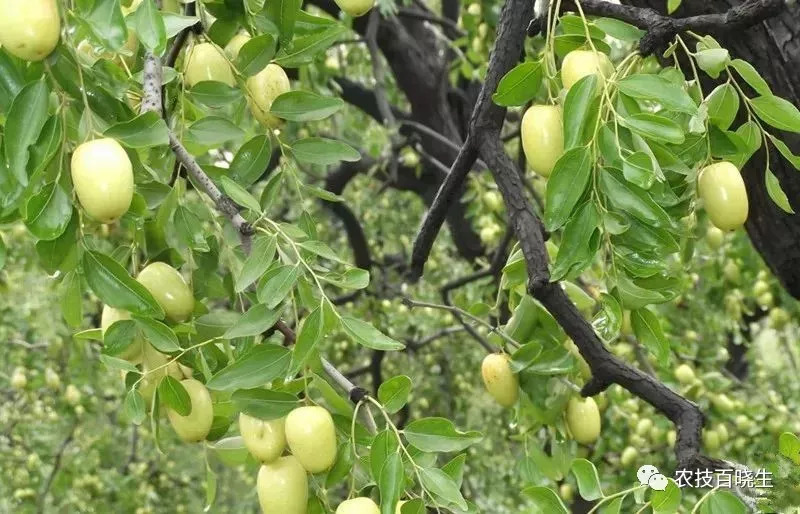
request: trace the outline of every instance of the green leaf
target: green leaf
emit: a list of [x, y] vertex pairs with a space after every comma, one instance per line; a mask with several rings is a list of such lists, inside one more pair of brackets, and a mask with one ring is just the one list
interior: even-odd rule
[[[61, 311], [64, 319], [70, 327], [75, 328], [79, 327], [83, 321], [81, 276], [76, 272], [70, 272], [65, 276], [60, 288], [60, 299]], [[2, 251], [0, 251], [0, 261], [2, 260]], [[0, 269], [2, 268], [2, 262], [0, 262]], [[0, 247], [2, 247], [2, 241], [0, 241]]]
[[360, 153], [352, 147], [340, 141], [318, 137], [311, 137], [295, 141], [291, 146], [291, 150], [293, 154], [298, 161], [312, 164], [328, 165], [337, 163], [341, 161], [354, 162], [359, 161], [361, 157]]
[[130, 148], [147, 148], [169, 144], [168, 128], [164, 120], [156, 112], [147, 112], [127, 121], [116, 124], [107, 129], [103, 135], [115, 139], [121, 144]]
[[699, 109], [684, 88], [670, 81], [659, 75], [649, 74], [634, 74], [624, 78], [618, 82], [619, 91], [633, 98], [655, 102], [661, 105], [666, 111], [676, 111], [694, 115]]
[[370, 349], [389, 351], [405, 349], [405, 345], [385, 335], [368, 322], [351, 317], [343, 316], [341, 319], [342, 327], [347, 335], [355, 342]]
[[282, 94], [275, 99], [270, 108], [270, 112], [277, 117], [287, 120], [300, 122], [321, 120], [327, 118], [340, 110], [344, 105], [344, 101], [338, 98], [322, 96], [312, 92], [304, 91], [292, 91]]
[[772, 95], [763, 95], [749, 101], [751, 105], [760, 119], [772, 126], [779, 129], [791, 132], [800, 133], [800, 111], [790, 102], [782, 98]]
[[263, 276], [259, 284], [257, 294], [259, 301], [265, 304], [270, 308], [274, 308], [284, 300], [294, 286], [297, 280], [299, 272], [297, 266], [288, 265], [284, 265], [272, 269]]
[[699, 513], [702, 514], [746, 514], [751, 511], [733, 494], [727, 491], [722, 490], [718, 490], [708, 495], [702, 504]]
[[134, 315], [133, 318], [147, 341], [158, 350], [163, 353], [179, 352], [181, 348], [176, 335], [170, 327], [165, 324], [155, 320], [145, 317]]
[[730, 84], [726, 83], [719, 86], [705, 99], [708, 109], [709, 120], [718, 127], [723, 130], [727, 130], [733, 122], [739, 109], [740, 102], [738, 93], [734, 87]]
[[301, 371], [308, 360], [312, 355], [317, 345], [321, 340], [324, 334], [324, 310], [320, 307], [316, 307], [301, 323], [297, 335], [292, 355], [292, 362], [290, 366], [290, 374], [293, 375]]
[[329, 27], [320, 32], [317, 32], [294, 38], [290, 45], [282, 47], [275, 60], [275, 63], [286, 68], [294, 68], [311, 62], [316, 55], [330, 48], [331, 44], [347, 31], [348, 29], [338, 23]]
[[111, 356], [118, 355], [128, 348], [132, 344], [136, 341], [137, 335], [136, 325], [134, 321], [130, 320], [120, 320], [109, 326], [101, 338], [103, 342], [104, 346], [103, 352]]
[[630, 42], [637, 42], [644, 36], [645, 32], [630, 24], [613, 18], [596, 18], [592, 23], [608, 35], [620, 40]]
[[402, 456], [397, 452], [388, 456], [384, 462], [380, 472], [378, 480], [378, 487], [380, 492], [381, 506], [381, 514], [395, 514], [396, 505], [403, 491], [403, 487], [405, 480], [405, 475]]
[[192, 403], [189, 395], [182, 384], [176, 379], [166, 374], [160, 381], [158, 385], [158, 391], [159, 399], [168, 407], [177, 413], [182, 416], [188, 416], [192, 410]]
[[655, 171], [652, 166], [653, 161], [647, 153], [643, 152], [635, 152], [623, 159], [623, 176], [627, 181], [644, 189], [650, 189], [655, 181]]
[[680, 488], [673, 479], [669, 478], [667, 487], [664, 491], [652, 490], [650, 498], [650, 503], [653, 510], [653, 514], [673, 514], [677, 512], [680, 506], [682, 495]]
[[262, 386], [277, 378], [284, 376], [290, 362], [291, 354], [289, 350], [278, 345], [272, 344], [260, 344], [253, 347], [234, 362], [213, 376], [206, 385], [210, 390], [231, 391], [238, 389], [249, 389]]
[[235, 155], [230, 167], [230, 175], [235, 181], [244, 187], [249, 187], [259, 179], [265, 172], [272, 156], [272, 149], [270, 138], [265, 135], [258, 135], [253, 138], [244, 144]]
[[233, 467], [244, 465], [248, 459], [249, 453], [242, 437], [240, 436], [232, 436], [216, 441], [213, 445], [214, 452], [225, 465]]
[[301, 0], [273, 0], [267, 3], [267, 12], [269, 13], [270, 19], [274, 21], [279, 30], [281, 47], [285, 47], [291, 44], [295, 30], [296, 21], [302, 4]]
[[192, 99], [209, 107], [216, 108], [223, 107], [237, 102], [243, 98], [241, 90], [218, 81], [201, 81], [193, 86], [188, 92]]
[[623, 308], [632, 310], [641, 308], [650, 304], [662, 303], [666, 300], [662, 295], [657, 292], [642, 287], [638, 285], [625, 275], [621, 275], [618, 280], [617, 287], [621, 303]]
[[781, 187], [780, 183], [777, 178], [768, 167], [765, 171], [765, 180], [767, 192], [774, 203], [784, 211], [790, 214], [794, 214], [795, 213], [790, 204], [787, 196]]
[[226, 331], [223, 337], [227, 339], [233, 339], [241, 337], [255, 336], [263, 333], [274, 326], [280, 318], [281, 311], [277, 310], [273, 310], [263, 304], [257, 304], [252, 307], [244, 314], [237, 321], [233, 326]]
[[261, 213], [261, 207], [257, 199], [251, 195], [248, 191], [238, 184], [233, 179], [223, 175], [220, 179], [221, 186], [225, 193], [236, 203], [241, 206], [258, 213]]
[[779, 442], [778, 440], [780, 454], [789, 459], [796, 464], [800, 466], [800, 438], [795, 434], [788, 432], [784, 432], [779, 437]]
[[7, 258], [7, 248], [1, 233], [0, 235], [0, 270], [2, 270], [5, 266]]
[[391, 430], [387, 429], [380, 432], [375, 435], [370, 446], [369, 464], [372, 476], [376, 482], [379, 480], [382, 468], [389, 456], [397, 452], [399, 448], [397, 440], [394, 433]]
[[582, 78], [569, 89], [564, 105], [564, 148], [569, 149], [587, 142], [587, 136], [591, 134], [586, 134], [587, 128], [595, 128], [590, 114], [593, 110], [595, 115], [599, 105], [599, 97], [597, 93], [597, 75], [591, 74]]
[[577, 480], [579, 492], [582, 498], [588, 501], [592, 501], [604, 496], [600, 483], [598, 473], [593, 463], [585, 459], [580, 458], [574, 460], [571, 467], [571, 470]]
[[526, 61], [518, 65], [509, 71], [500, 81], [496, 91], [492, 97], [495, 104], [502, 106], [521, 106], [535, 97], [541, 85], [543, 73], [540, 61]]
[[747, 83], [751, 87], [760, 95], [771, 95], [772, 93], [768, 83], [764, 80], [756, 69], [748, 62], [741, 59], [735, 59], [730, 63], [739, 74]]
[[680, 126], [674, 121], [668, 118], [654, 114], [648, 113], [638, 113], [620, 119], [623, 125], [644, 137], [659, 141], [676, 144], [682, 144], [685, 139], [684, 133]]
[[608, 169], [600, 171], [600, 186], [611, 204], [618, 210], [656, 227], [669, 227], [672, 222], [669, 216], [652, 198], [647, 192], [632, 184], [626, 183], [618, 178]]
[[13, 100], [5, 122], [3, 143], [6, 164], [9, 171], [23, 187], [28, 184], [28, 175], [26, 171], [29, 155], [28, 151], [30, 146], [36, 143], [47, 120], [49, 97], [49, 89], [44, 79], [26, 85]]
[[119, 263], [110, 257], [101, 253], [87, 250], [83, 255], [82, 264], [83, 272], [89, 286], [102, 302], [110, 306], [144, 316], [159, 318], [164, 318], [164, 311], [145, 287], [135, 281]]
[[655, 314], [647, 308], [642, 308], [631, 312], [631, 322], [637, 339], [642, 342], [647, 349], [655, 356], [661, 365], [667, 365], [670, 356], [669, 352], [670, 346], [664, 335], [660, 322]]
[[448, 419], [439, 417], [430, 417], [414, 420], [403, 429], [403, 434], [409, 443], [423, 452], [459, 452], [480, 441], [484, 437], [481, 433], [476, 431], [464, 432], [457, 430], [452, 421]]
[[195, 16], [186, 16], [165, 11], [161, 13], [165, 29], [166, 38], [171, 38], [175, 36], [183, 30], [196, 24], [201, 20]]
[[308, 241], [304, 241], [298, 244], [298, 246], [314, 254], [327, 259], [347, 264], [326, 244], [316, 240], [310, 240]]
[[230, 121], [224, 118], [213, 116], [207, 116], [193, 123], [188, 129], [186, 135], [187, 142], [203, 146], [219, 146], [226, 142], [236, 139], [240, 139], [245, 133]]
[[545, 225], [548, 231], [552, 232], [563, 226], [572, 215], [573, 211], [584, 193], [592, 173], [592, 160], [589, 150], [585, 147], [577, 147], [566, 152], [557, 162], [547, 184], [546, 199], [546, 207], [544, 219]]
[[25, 224], [32, 233], [41, 240], [49, 241], [58, 238], [67, 228], [73, 214], [73, 209], [71, 200], [59, 183], [53, 182], [46, 185], [36, 194], [32, 196], [27, 203]]
[[242, 268], [236, 279], [234, 290], [239, 293], [246, 289], [263, 275], [272, 263], [274, 259], [277, 246], [277, 236], [256, 235], [252, 241], [251, 251], [244, 263]]
[[126, 395], [124, 402], [124, 410], [126, 417], [128, 417], [133, 424], [140, 425], [144, 420], [146, 416], [144, 401], [138, 390], [132, 389]]
[[698, 43], [698, 51], [693, 55], [699, 67], [710, 76], [715, 79], [719, 77], [720, 73], [727, 67], [730, 62], [730, 55], [728, 50], [723, 48], [711, 48], [700, 50], [700, 43]]
[[[348, 441], [339, 445], [336, 460], [330, 470], [329, 470], [325, 479], [325, 487], [329, 489], [336, 485], [342, 483], [345, 479], [351, 475], [354, 460], [351, 445]], [[322, 513], [324, 511], [320, 508], [318, 512]]]
[[556, 281], [568, 277], [578, 275], [590, 265], [594, 256], [596, 249], [592, 242], [599, 225], [600, 220], [597, 210], [592, 202], [586, 202], [576, 213], [564, 227], [562, 238], [552, 271], [552, 280]]
[[513, 372], [518, 373], [528, 368], [533, 365], [541, 354], [543, 349], [541, 343], [534, 341], [523, 345], [516, 350], [512, 355], [511, 366]]
[[569, 510], [565, 506], [557, 494], [551, 488], [536, 486], [524, 488], [521, 492], [533, 501], [537, 514], [569, 514]]
[[235, 65], [239, 72], [246, 77], [254, 75], [260, 72], [268, 65], [275, 54], [276, 46], [276, 42], [274, 38], [271, 34], [266, 33], [252, 38], [242, 46], [235, 61]]
[[667, 3], [667, 10], [668, 14], [671, 14], [675, 12], [680, 6], [682, 2], [682, 0], [668, 0]]
[[153, 0], [145, 0], [138, 5], [134, 12], [128, 16], [127, 20], [137, 35], [139, 40], [145, 48], [157, 56], [162, 56], [166, 49], [166, 45], [167, 37], [165, 24]]
[[259, 388], [254, 389], [241, 389], [237, 390], [232, 394], [231, 399], [236, 408], [248, 415], [264, 420], [269, 420], [278, 419], [285, 416], [297, 407], [299, 403], [297, 397], [288, 393]]
[[402, 375], [398, 375], [384, 382], [379, 386], [378, 393], [378, 399], [383, 405], [386, 411], [392, 414], [400, 411], [406, 404], [412, 388], [412, 382], [409, 376]]
[[210, 248], [205, 238], [205, 234], [202, 223], [198, 216], [189, 208], [182, 205], [178, 205], [173, 216], [173, 227], [179, 239], [178, 245], [181, 250], [187, 248], [199, 252], [209, 252]]
[[419, 474], [422, 485], [432, 493], [447, 502], [455, 504], [463, 510], [467, 510], [467, 504], [463, 497], [457, 484], [445, 473], [441, 469], [423, 467], [419, 470]]
[[119, 0], [96, 0], [92, 8], [83, 19], [87, 22], [91, 30], [97, 39], [102, 42], [107, 49], [114, 51], [119, 50], [127, 40], [127, 29], [123, 15], [120, 8], [120, 4]]
[[0, 114], [8, 112], [12, 101], [25, 84], [25, 80], [21, 71], [9, 54], [0, 51]]

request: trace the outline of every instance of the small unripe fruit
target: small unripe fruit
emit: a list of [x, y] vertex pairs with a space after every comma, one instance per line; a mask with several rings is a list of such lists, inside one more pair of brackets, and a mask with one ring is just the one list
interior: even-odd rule
[[728, 396], [724, 394], [720, 394], [711, 397], [711, 401], [713, 405], [719, 412], [724, 413], [728, 413], [734, 410], [735, 406]]
[[380, 514], [380, 509], [376, 503], [371, 499], [366, 497], [357, 497], [345, 501], [340, 504], [336, 510], [336, 514]]
[[667, 442], [669, 446], [674, 446], [676, 442], [677, 436], [677, 435], [675, 430], [671, 430], [667, 432]]
[[276, 64], [270, 63], [261, 71], [247, 80], [247, 86], [249, 94], [248, 101], [253, 116], [266, 127], [274, 129], [281, 125], [281, 119], [269, 113], [273, 101], [282, 94], [291, 90], [291, 84], [284, 70]]
[[50, 389], [57, 390], [60, 388], [61, 383], [59, 375], [51, 368], [47, 367], [45, 371], [45, 383]]
[[81, 398], [81, 394], [79, 390], [73, 384], [69, 384], [66, 389], [64, 394], [64, 398], [66, 402], [70, 405], [75, 406], [80, 402]]
[[746, 188], [740, 172], [732, 163], [724, 161], [706, 167], [701, 171], [698, 181], [698, 196], [703, 200], [706, 211], [712, 223], [718, 228], [724, 231], [736, 230], [744, 224], [747, 218], [749, 209]]
[[571, 484], [567, 483], [563, 483], [559, 488], [559, 495], [565, 502], [569, 503], [573, 500], [574, 496], [574, 489]]
[[726, 279], [727, 280], [733, 283], [737, 283], [741, 280], [741, 275], [739, 266], [732, 260], [725, 263], [725, 265], [723, 269], [723, 273]]
[[721, 443], [719, 434], [714, 430], [704, 429], [702, 435], [703, 443], [706, 450], [710, 451], [714, 451], [720, 448]]
[[108, 137], [83, 143], [74, 151], [71, 162], [71, 175], [75, 191], [82, 207], [93, 218], [104, 223], [110, 223], [122, 216], [129, 208], [133, 197], [134, 181], [131, 162], [126, 152], [118, 142]]
[[308, 481], [306, 472], [296, 457], [290, 456], [282, 457], [271, 463], [262, 465], [259, 471], [257, 482], [257, 493], [263, 514], [306, 514], [308, 498]]
[[468, 7], [467, 9], [467, 13], [473, 16], [479, 16], [482, 14], [482, 10], [480, 4], [478, 3], [471, 3]]
[[503, 206], [503, 200], [502, 195], [497, 191], [492, 190], [486, 191], [483, 195], [483, 202], [491, 212], [498, 212], [502, 210]]
[[306, 470], [312, 473], [318, 473], [329, 469], [335, 461], [337, 453], [336, 434], [332, 417], [326, 409], [318, 406], [305, 406], [293, 410], [287, 417], [285, 423], [285, 429], [286, 439], [291, 452], [299, 461]]
[[211, 396], [204, 384], [194, 379], [185, 379], [181, 383], [191, 399], [191, 412], [184, 417], [169, 407], [167, 410], [168, 417], [173, 428], [183, 442], [196, 442], [205, 439], [211, 429], [213, 418], [213, 409]]
[[521, 135], [523, 150], [529, 167], [536, 173], [544, 177], [549, 177], [556, 163], [564, 152], [564, 140], [562, 112], [560, 107], [547, 105], [533, 105], [524, 114], [521, 123]]
[[711, 249], [715, 250], [720, 248], [724, 242], [725, 233], [721, 230], [715, 226], [711, 225], [707, 228], [706, 237], [706, 242]]
[[24, 389], [27, 385], [27, 378], [24, 369], [20, 368], [16, 368], [12, 374], [10, 381], [12, 388], [19, 390]]
[[644, 436], [649, 435], [650, 430], [654, 426], [652, 420], [648, 418], [645, 418], [640, 420], [637, 424], [635, 428], [635, 433], [640, 436]]
[[375, 0], [335, 0], [335, 2], [343, 12], [353, 17], [359, 17], [365, 14], [374, 6]]
[[566, 417], [567, 425], [572, 436], [576, 441], [582, 444], [592, 444], [598, 439], [601, 429], [601, 420], [599, 410], [593, 398], [587, 398], [583, 399], [574, 397], [569, 400], [566, 411]]
[[681, 364], [675, 369], [674, 374], [675, 377], [678, 382], [684, 385], [688, 385], [693, 384], [696, 378], [693, 369], [689, 365], [685, 364]]
[[517, 375], [511, 369], [509, 356], [503, 354], [490, 354], [484, 358], [481, 369], [483, 381], [487, 390], [497, 403], [504, 407], [511, 407], [517, 402], [519, 391], [519, 384]]
[[762, 295], [770, 291], [769, 285], [763, 280], [757, 280], [753, 287], [753, 296], [757, 297]]
[[53, 51], [59, 42], [61, 26], [58, 7], [56, 0], [0, 0], [0, 45], [11, 54], [27, 61], [41, 61]]
[[167, 317], [170, 321], [180, 322], [186, 320], [191, 314], [194, 308], [194, 298], [191, 290], [179, 272], [174, 268], [163, 262], [152, 262], [139, 273], [137, 280], [149, 291], [164, 310]]
[[774, 295], [770, 292], [766, 292], [759, 296], [758, 296], [756, 300], [758, 305], [763, 309], [767, 309], [771, 308], [774, 304]]
[[634, 448], [628, 445], [622, 452], [620, 456], [620, 464], [624, 467], [629, 467], [633, 465], [636, 461], [639, 456], [639, 452]]
[[240, 413], [239, 420], [239, 428], [245, 445], [253, 457], [262, 462], [266, 463], [271, 462], [280, 457], [286, 447], [285, 426], [285, 418], [266, 421], [250, 416], [244, 413]]
[[790, 320], [790, 315], [784, 308], [776, 307], [770, 311], [769, 318], [771, 326], [777, 330], [784, 328]]
[[606, 80], [614, 73], [614, 66], [606, 55], [603, 53], [590, 50], [574, 50], [565, 56], [561, 67], [562, 82], [565, 88], [569, 89], [582, 78], [591, 74], [596, 74], [598, 81], [598, 90], [602, 89]]
[[235, 85], [235, 81], [232, 69], [226, 59], [214, 45], [210, 43], [200, 43], [192, 48], [187, 59], [184, 75], [184, 79], [187, 86], [191, 87], [200, 82], [205, 81], [216, 81], [224, 83], [232, 87]]

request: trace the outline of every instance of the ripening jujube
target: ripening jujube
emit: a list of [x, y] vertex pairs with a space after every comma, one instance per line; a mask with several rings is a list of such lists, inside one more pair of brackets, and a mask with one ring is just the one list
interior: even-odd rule
[[524, 113], [521, 124], [521, 134], [523, 150], [529, 167], [536, 173], [544, 177], [549, 177], [558, 160], [564, 152], [563, 116], [561, 107], [548, 105], [533, 105]]
[[73, 153], [71, 161], [71, 173], [74, 189], [81, 205], [88, 215], [103, 223], [111, 223], [127, 212], [132, 201], [134, 190], [134, 180], [131, 161], [122, 146], [115, 139], [103, 138], [81, 144]]
[[327, 410], [318, 406], [305, 406], [294, 409], [286, 418], [285, 425], [286, 439], [291, 452], [309, 473], [317, 473], [328, 470], [335, 462], [337, 453], [336, 434], [333, 419]]
[[698, 196], [703, 200], [705, 209], [714, 226], [724, 231], [731, 231], [740, 228], [746, 221], [749, 209], [747, 192], [741, 174], [736, 166], [729, 162], [723, 161], [705, 167], [700, 173], [698, 180]]

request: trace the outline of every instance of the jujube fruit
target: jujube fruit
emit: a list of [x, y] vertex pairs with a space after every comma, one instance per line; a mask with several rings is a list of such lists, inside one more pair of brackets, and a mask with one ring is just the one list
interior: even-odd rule
[[148, 290], [163, 309], [168, 319], [172, 321], [179, 322], [186, 320], [194, 310], [194, 299], [191, 289], [182, 276], [176, 269], [163, 262], [153, 262], [143, 269], [136, 279]]
[[187, 85], [191, 87], [200, 82], [205, 81], [216, 81], [224, 83], [232, 87], [235, 83], [233, 72], [227, 60], [213, 44], [209, 43], [200, 43], [192, 48], [187, 59], [186, 67], [184, 73], [184, 79]]
[[345, 501], [340, 504], [336, 510], [336, 514], [380, 514], [380, 509], [376, 503], [372, 499], [365, 497], [357, 497]]
[[41, 61], [53, 51], [59, 42], [61, 26], [58, 7], [55, 0], [0, 0], [0, 45], [13, 55], [27, 61]]
[[257, 493], [263, 514], [306, 514], [308, 498], [308, 481], [306, 471], [295, 456], [282, 457], [271, 463], [262, 465], [259, 471], [257, 481]]
[[374, 6], [375, 0], [335, 0], [336, 3], [342, 11], [353, 17], [360, 17], [366, 13]]
[[547, 105], [533, 105], [524, 113], [521, 124], [521, 134], [523, 150], [529, 167], [536, 173], [544, 177], [549, 177], [556, 163], [564, 152], [564, 139], [562, 111], [560, 107]]
[[574, 50], [566, 55], [563, 61], [561, 69], [562, 82], [565, 88], [569, 89], [581, 79], [592, 74], [596, 74], [598, 81], [598, 89], [602, 89], [606, 80], [614, 73], [614, 66], [611, 62], [606, 54], [590, 50]]
[[281, 124], [281, 120], [269, 112], [274, 101], [277, 97], [291, 90], [291, 84], [283, 68], [271, 62], [261, 71], [247, 80], [247, 87], [249, 92], [248, 101], [253, 116], [264, 125], [269, 128], [276, 128]]
[[244, 45], [251, 39], [250, 36], [244, 33], [239, 33], [234, 35], [224, 48], [226, 54], [231, 61], [235, 60], [238, 56], [239, 52]]
[[184, 379], [181, 383], [191, 399], [191, 411], [188, 415], [184, 416], [170, 408], [167, 409], [167, 414], [173, 428], [183, 442], [197, 442], [205, 439], [211, 429], [213, 418], [213, 409], [211, 396], [204, 384], [194, 379]]
[[265, 421], [248, 415], [244, 413], [240, 413], [239, 420], [239, 429], [245, 445], [253, 457], [262, 462], [271, 462], [280, 457], [286, 447], [285, 424], [285, 418]]
[[337, 450], [335, 426], [330, 413], [324, 408], [317, 406], [304, 406], [293, 410], [286, 418], [285, 427], [286, 439], [291, 452], [295, 456], [305, 469], [311, 473], [318, 473], [329, 469], [336, 460]]
[[731, 162], [723, 161], [706, 167], [700, 173], [698, 181], [698, 196], [703, 200], [705, 208], [712, 223], [722, 231], [731, 231], [740, 228], [746, 221], [749, 209], [748, 198], [744, 182], [738, 169]]
[[122, 216], [129, 208], [133, 197], [134, 187], [132, 164], [126, 152], [116, 140], [105, 138], [82, 143], [74, 152], [71, 161], [71, 174], [74, 188], [81, 206], [93, 218], [104, 223], [110, 223]]
[[566, 411], [566, 419], [569, 430], [575, 440], [582, 444], [592, 444], [598, 439], [601, 429], [601, 420], [599, 410], [593, 398], [587, 398], [583, 399], [574, 397], [569, 400]]
[[487, 390], [497, 403], [504, 407], [510, 407], [514, 405], [518, 399], [519, 389], [519, 385], [518, 378], [511, 368], [508, 355], [503, 354], [490, 354], [485, 357], [482, 363], [481, 371], [484, 384]]

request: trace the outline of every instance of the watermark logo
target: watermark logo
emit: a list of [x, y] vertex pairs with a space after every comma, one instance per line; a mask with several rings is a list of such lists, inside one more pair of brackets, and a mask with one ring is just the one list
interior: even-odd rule
[[661, 474], [655, 466], [651, 465], [642, 465], [637, 472], [637, 477], [641, 485], [648, 485], [652, 490], [663, 491], [668, 487], [668, 479], [665, 475]]

